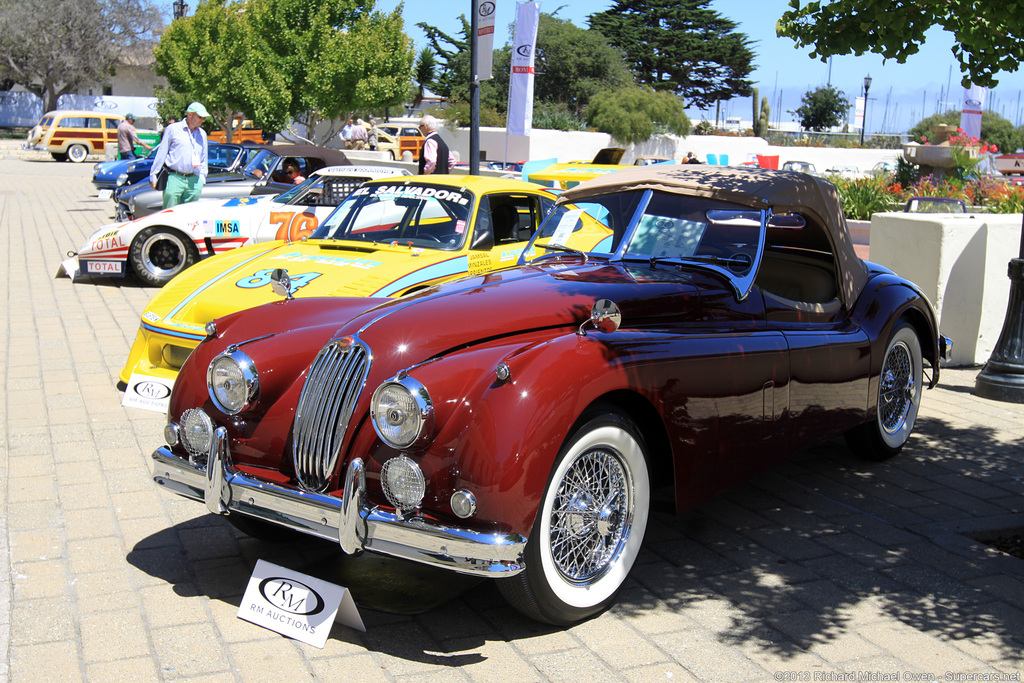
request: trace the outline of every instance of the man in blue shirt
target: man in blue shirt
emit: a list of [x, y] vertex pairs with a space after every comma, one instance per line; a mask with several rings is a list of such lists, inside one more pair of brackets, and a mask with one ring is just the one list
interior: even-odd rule
[[163, 209], [198, 199], [208, 173], [208, 145], [206, 133], [200, 126], [209, 115], [205, 107], [200, 102], [194, 102], [187, 107], [185, 120], [168, 125], [165, 129], [151, 170], [150, 179], [151, 187], [155, 189], [160, 171], [167, 168], [166, 184], [163, 190]]

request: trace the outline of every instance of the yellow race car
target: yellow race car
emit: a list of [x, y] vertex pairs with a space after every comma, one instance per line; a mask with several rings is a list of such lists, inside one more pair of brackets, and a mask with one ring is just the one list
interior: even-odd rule
[[[119, 377], [126, 390], [123, 404], [163, 411], [178, 370], [192, 349], [205, 337], [206, 324], [221, 316], [280, 299], [271, 287], [273, 271], [284, 268], [288, 273], [290, 296], [360, 296], [399, 297], [460, 276], [477, 274], [514, 264], [556, 199], [556, 191], [521, 181], [490, 177], [450, 175], [446, 176], [415, 176], [368, 181], [357, 189], [305, 239], [298, 241], [273, 241], [250, 245], [204, 260], [175, 277], [153, 298], [143, 313], [137, 337]], [[609, 232], [599, 222], [593, 221], [596, 241]]]

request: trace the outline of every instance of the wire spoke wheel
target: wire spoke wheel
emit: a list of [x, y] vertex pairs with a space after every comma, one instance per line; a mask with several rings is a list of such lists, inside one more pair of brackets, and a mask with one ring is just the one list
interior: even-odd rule
[[624, 415], [606, 407], [592, 409], [577, 422], [578, 427], [567, 438], [560, 451], [541, 501], [525, 552], [525, 569], [517, 575], [497, 582], [499, 589], [512, 606], [534, 619], [554, 624], [567, 625], [595, 615], [608, 607], [626, 579], [640, 551], [650, 509], [650, 479], [644, 443], [635, 424]]
[[889, 349], [884, 362], [879, 393], [879, 418], [882, 428], [889, 434], [895, 433], [905, 422], [913, 401], [916, 386], [910, 349], [905, 342], [899, 342]]
[[629, 503], [631, 484], [622, 463], [613, 452], [601, 449], [585, 453], [574, 461], [559, 488], [552, 513], [551, 538], [552, 555], [559, 570], [566, 579], [573, 582], [584, 583], [597, 578], [621, 549], [628, 522], [624, 510], [630, 510]]

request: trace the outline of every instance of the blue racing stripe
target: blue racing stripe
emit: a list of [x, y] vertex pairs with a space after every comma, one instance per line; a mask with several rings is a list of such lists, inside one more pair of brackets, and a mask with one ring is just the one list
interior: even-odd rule
[[404, 276], [375, 292], [371, 296], [390, 296], [408, 287], [441, 278], [448, 277], [459, 274], [464, 274], [468, 272], [468, 256], [464, 255], [440, 263], [431, 265]]
[[160, 327], [154, 325], [143, 321], [140, 326], [148, 331], [167, 336], [197, 341], [201, 341], [205, 338], [205, 334], [187, 333]]
[[168, 320], [172, 318], [201, 293], [224, 279], [234, 275], [236, 271], [244, 267], [253, 261], [261, 258], [273, 249], [267, 249], [241, 262], [229, 270], [221, 272], [215, 277], [193, 291], [191, 295], [182, 300], [163, 320]]

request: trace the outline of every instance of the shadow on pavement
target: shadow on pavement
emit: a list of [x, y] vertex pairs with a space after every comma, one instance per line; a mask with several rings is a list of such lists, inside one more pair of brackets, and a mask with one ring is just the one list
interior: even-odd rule
[[[693, 647], [707, 641], [753, 649], [787, 660], [874, 628], [877, 637], [900, 637], [899, 624], [947, 642], [973, 641], [966, 646], [997, 652], [1001, 661], [1024, 666], [1024, 562], [987, 547], [966, 535], [962, 527], [1024, 519], [1024, 443], [999, 441], [988, 427], [954, 428], [940, 419], [920, 418], [916, 434], [900, 456], [886, 463], [866, 463], [853, 457], [840, 438], [802, 454], [725, 495], [678, 516], [653, 513], [640, 559], [608, 617], [630, 621], [663, 616], [692, 621]], [[366, 635], [336, 625], [331, 637], [402, 659], [454, 666], [479, 660], [484, 655], [471, 651], [491, 640], [510, 641], [560, 631], [528, 620], [505, 605], [493, 583], [373, 555], [346, 557], [333, 544], [308, 537], [276, 545], [242, 536], [222, 518], [206, 515], [162, 531], [139, 542], [126, 558], [132, 566], [169, 583], [182, 596], [205, 595], [237, 606], [256, 560], [262, 559], [348, 587], [365, 614]]]

